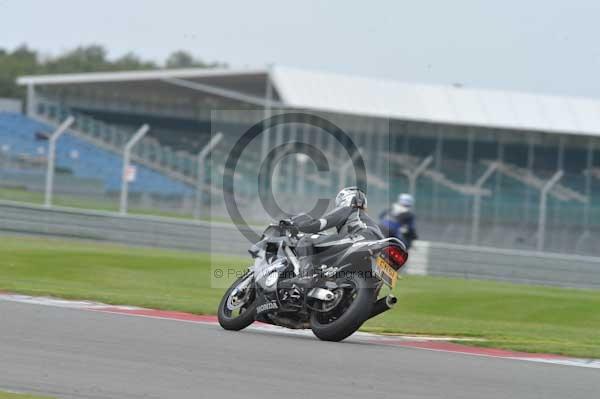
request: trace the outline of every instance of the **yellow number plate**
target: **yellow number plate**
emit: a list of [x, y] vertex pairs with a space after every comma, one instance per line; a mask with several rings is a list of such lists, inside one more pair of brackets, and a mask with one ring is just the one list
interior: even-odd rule
[[393, 289], [395, 287], [398, 276], [398, 273], [391, 266], [387, 261], [380, 256], [376, 257], [376, 263], [377, 269], [376, 273]]

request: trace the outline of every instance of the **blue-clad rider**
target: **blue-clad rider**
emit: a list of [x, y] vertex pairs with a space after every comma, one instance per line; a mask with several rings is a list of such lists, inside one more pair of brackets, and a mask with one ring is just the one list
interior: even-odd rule
[[412, 195], [404, 193], [398, 196], [398, 200], [394, 203], [390, 209], [383, 211], [380, 215], [380, 227], [384, 235], [388, 237], [395, 237], [403, 241], [406, 245], [407, 249], [411, 247], [412, 241], [418, 239], [416, 228], [415, 217], [413, 210], [414, 204], [414, 199]]

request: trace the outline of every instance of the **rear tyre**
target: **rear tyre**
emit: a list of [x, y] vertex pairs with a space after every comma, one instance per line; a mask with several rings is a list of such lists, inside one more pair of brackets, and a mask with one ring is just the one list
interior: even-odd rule
[[245, 275], [236, 280], [223, 296], [218, 308], [218, 319], [220, 326], [226, 330], [238, 331], [247, 327], [255, 321], [256, 311], [255, 291], [252, 279], [253, 275], [247, 272]]
[[367, 320], [371, 312], [375, 290], [364, 278], [353, 274], [351, 277], [344, 278], [342, 281], [338, 280], [338, 286], [342, 283], [347, 286], [343, 290], [343, 297], [339, 304], [334, 308], [327, 312], [322, 312], [312, 311], [310, 321], [312, 332], [321, 340], [337, 342], [346, 338], [358, 330], [363, 323]]

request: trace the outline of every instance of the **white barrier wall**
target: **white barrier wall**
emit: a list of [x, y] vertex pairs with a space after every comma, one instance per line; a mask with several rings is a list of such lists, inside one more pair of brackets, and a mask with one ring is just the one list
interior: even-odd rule
[[[67, 237], [148, 246], [171, 248], [245, 256], [250, 245], [240, 232], [231, 224], [201, 222], [146, 216], [124, 216], [114, 212], [91, 211], [68, 208], [47, 209], [41, 206], [0, 201], [0, 231], [6, 232]], [[549, 254], [526, 251], [519, 251], [428, 242], [418, 242], [411, 251], [407, 274], [441, 276], [474, 279], [488, 279], [513, 282], [583, 288], [600, 288], [600, 258]]]

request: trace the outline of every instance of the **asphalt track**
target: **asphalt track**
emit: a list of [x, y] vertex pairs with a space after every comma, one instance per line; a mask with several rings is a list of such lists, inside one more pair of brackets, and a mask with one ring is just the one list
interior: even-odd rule
[[600, 387], [600, 370], [431, 351], [366, 343], [351, 339], [342, 343], [325, 343], [308, 336], [297, 336], [268, 331], [248, 330], [241, 332], [226, 332], [215, 326], [20, 303], [0, 301], [0, 389], [49, 395], [59, 398], [164, 398], [344, 398], [587, 398], [597, 397]]

